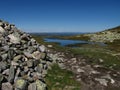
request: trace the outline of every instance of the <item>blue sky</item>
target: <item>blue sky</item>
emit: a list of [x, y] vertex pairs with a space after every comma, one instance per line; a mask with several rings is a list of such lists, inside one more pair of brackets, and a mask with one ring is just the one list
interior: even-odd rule
[[16, 26], [24, 31], [29, 32], [94, 32], [99, 31], [110, 28], [120, 25], [120, 0], [0, 0], [0, 18], [15, 24]]

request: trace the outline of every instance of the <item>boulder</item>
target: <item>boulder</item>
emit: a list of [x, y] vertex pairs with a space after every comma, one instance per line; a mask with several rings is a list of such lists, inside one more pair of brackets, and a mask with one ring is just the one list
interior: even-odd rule
[[43, 82], [39, 80], [35, 80], [37, 81], [35, 82], [37, 87], [37, 90], [48, 90], [46, 88], [46, 84]]
[[2, 83], [2, 90], [13, 90], [13, 85], [12, 87], [11, 83], [7, 82], [6, 83]]
[[15, 88], [19, 90], [26, 90], [27, 88], [27, 81], [23, 79], [19, 79], [17, 80], [16, 80], [15, 84]]

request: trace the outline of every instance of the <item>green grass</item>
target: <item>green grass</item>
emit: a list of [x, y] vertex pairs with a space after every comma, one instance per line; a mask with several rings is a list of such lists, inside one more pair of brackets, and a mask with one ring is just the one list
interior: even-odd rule
[[[75, 82], [74, 75], [71, 71], [64, 70], [60, 68], [57, 64], [55, 64], [53, 65], [51, 70], [48, 70], [48, 73], [45, 79], [45, 81], [46, 81], [48, 86], [48, 90], [80, 90], [80, 82], [79, 84], [76, 80]], [[70, 87], [66, 89], [65, 88], [66, 86]], [[72, 87], [74, 88], [69, 88]]]
[[89, 58], [93, 60], [92, 62], [91, 60], [92, 64], [99, 64], [99, 58], [100, 59], [104, 60], [103, 61], [103, 63], [100, 63], [102, 65], [106, 67], [108, 67], [112, 66], [114, 70], [115, 69], [120, 69], [120, 57], [118, 56], [113, 56], [112, 53], [114, 52], [105, 49], [99, 48], [93, 48], [95, 47], [91, 48], [86, 48], [80, 47], [82, 48], [75, 48], [71, 49], [71, 52], [77, 55], [81, 55]]

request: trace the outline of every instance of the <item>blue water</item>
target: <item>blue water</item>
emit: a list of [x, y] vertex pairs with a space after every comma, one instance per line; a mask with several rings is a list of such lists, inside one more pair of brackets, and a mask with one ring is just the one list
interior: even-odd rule
[[89, 43], [86, 41], [74, 40], [66, 40], [60, 39], [48, 38], [43, 39], [46, 41], [44, 42], [54, 42], [58, 43], [62, 46], [66, 46], [67, 45], [80, 43], [82, 44], [85, 43]]

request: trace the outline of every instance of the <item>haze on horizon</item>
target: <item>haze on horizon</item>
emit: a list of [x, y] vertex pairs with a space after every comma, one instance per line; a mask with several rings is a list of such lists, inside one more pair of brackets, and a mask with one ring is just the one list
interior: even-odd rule
[[120, 0], [4, 0], [0, 2], [0, 19], [2, 19], [11, 22], [9, 23], [13, 23], [18, 27], [26, 32], [95, 32], [104, 30], [110, 28], [120, 25]]

